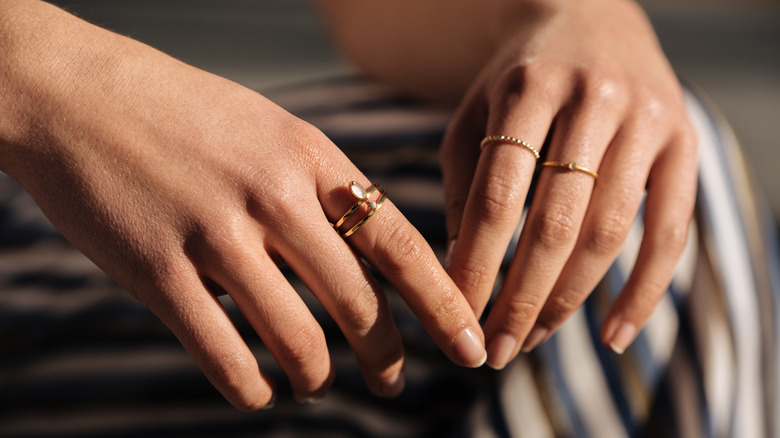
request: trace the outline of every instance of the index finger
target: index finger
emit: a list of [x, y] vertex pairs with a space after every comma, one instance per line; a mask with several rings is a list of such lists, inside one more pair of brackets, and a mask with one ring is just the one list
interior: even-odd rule
[[[456, 244], [453, 249], [448, 270], [453, 279], [463, 290], [477, 315], [481, 314], [489, 299], [507, 249], [521, 219], [526, 197], [535, 171], [537, 158], [553, 116], [539, 110], [537, 106], [527, 101], [517, 102], [517, 107], [493, 112], [499, 114], [509, 114], [505, 117], [494, 116], [489, 120], [488, 135], [481, 143], [463, 145], [459, 147], [481, 150], [463, 211]], [[456, 137], [451, 137], [450, 141], [458, 141]]]

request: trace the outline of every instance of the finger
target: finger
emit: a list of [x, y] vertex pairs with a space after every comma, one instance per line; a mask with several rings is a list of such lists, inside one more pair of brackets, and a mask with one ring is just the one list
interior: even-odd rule
[[[488, 365], [502, 369], [518, 352], [522, 346], [575, 246], [596, 180], [594, 176], [586, 172], [558, 166], [543, 167], [540, 171], [531, 206], [512, 262], [492, 312], [485, 324], [485, 331], [488, 342]], [[603, 156], [617, 129], [617, 108], [605, 108], [597, 101], [590, 99], [558, 116], [547, 159], [553, 163], [575, 163], [589, 171], [597, 171]]]
[[[467, 297], [475, 314], [480, 315], [489, 299], [504, 255], [521, 217], [525, 200], [536, 167], [536, 157], [527, 147], [509, 142], [497, 141], [488, 144], [482, 149], [463, 213], [457, 241], [452, 251], [448, 272]], [[546, 136], [554, 115], [550, 110], [544, 111], [547, 106], [529, 98], [520, 100], [516, 105], [497, 108], [491, 108], [491, 115], [488, 125], [488, 134], [504, 135], [514, 137], [526, 142], [538, 151]], [[478, 149], [480, 145], [475, 143], [472, 148]]]
[[223, 230], [224, 234], [207, 236], [208, 251], [202, 251], [198, 254], [211, 254], [207, 264], [202, 260], [200, 266], [207, 266], [206, 274], [225, 289], [288, 377], [297, 401], [314, 401], [323, 397], [332, 381], [333, 375], [324, 335], [321, 328], [304, 303], [266, 252], [257, 233], [248, 233], [242, 230], [234, 232]]
[[214, 296], [207, 291], [188, 261], [181, 263], [187, 267], [178, 271], [175, 277], [175, 283], [163, 286], [174, 299], [161, 298], [147, 305], [172, 331], [195, 361], [208, 379], [230, 403], [240, 409], [249, 411], [272, 406], [275, 399], [273, 382], [259, 370], [256, 359], [232, 323], [222, 306]]
[[602, 341], [615, 352], [622, 353], [634, 339], [639, 330], [645, 323], [668, 287], [680, 256], [687, 242], [687, 237], [695, 201], [696, 183], [696, 171], [691, 169], [696, 166], [696, 152], [694, 134], [686, 132], [661, 154], [651, 170], [645, 203], [645, 231], [635, 266], [623, 290], [610, 310], [602, 328]]
[[481, 150], [477, 146], [485, 135], [485, 125], [487, 117], [487, 110], [484, 102], [476, 98], [476, 93], [472, 93], [470, 97], [466, 98], [453, 118], [445, 134], [440, 151], [440, 158], [445, 201], [446, 224], [448, 237], [447, 250], [444, 267], [448, 268], [454, 244], [459, 234], [463, 214]]
[[[388, 199], [356, 234], [343, 238], [392, 283], [432, 338], [447, 356], [456, 363], [464, 366], [477, 367], [483, 364], [486, 356], [481, 329], [465, 298], [440, 265], [434, 253], [422, 236], [406, 219]], [[319, 195], [327, 216], [333, 221], [339, 218], [354, 200], [347, 192], [346, 182], [350, 176], [345, 174], [335, 178], [331, 175], [324, 178], [322, 186], [325, 190]], [[364, 208], [355, 213], [359, 217], [365, 216], [368, 211]], [[359, 181], [366, 183], [362, 176]], [[356, 168], [353, 175], [359, 174]]]
[[286, 236], [274, 243], [281, 255], [320, 301], [342, 330], [354, 353], [362, 372], [371, 391], [380, 396], [393, 397], [400, 393], [404, 385], [402, 371], [404, 354], [400, 336], [395, 325], [385, 297], [379, 286], [344, 240], [336, 232], [321, 213], [302, 221], [293, 218], [276, 227], [279, 236]]
[[545, 340], [573, 313], [577, 310], [601, 280], [621, 250], [641, 203], [652, 157], [638, 154], [634, 150], [647, 151], [657, 150], [656, 146], [639, 135], [638, 129], [624, 127], [612, 142], [600, 166], [599, 177], [592, 194], [577, 242], [538, 318], [522, 347], [522, 351], [529, 351]]

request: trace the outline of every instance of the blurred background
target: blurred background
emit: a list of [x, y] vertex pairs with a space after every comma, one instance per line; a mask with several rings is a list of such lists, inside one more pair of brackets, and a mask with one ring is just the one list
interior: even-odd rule
[[[57, 0], [53, 2], [95, 23], [145, 42], [180, 59], [263, 92], [271, 92], [281, 86], [350, 73], [350, 68], [330, 45], [324, 28], [313, 6], [305, 0]], [[775, 219], [780, 219], [780, 44], [780, 0], [641, 0], [657, 31], [662, 44], [674, 67], [685, 80], [697, 84], [707, 93], [731, 123], [772, 209]]]

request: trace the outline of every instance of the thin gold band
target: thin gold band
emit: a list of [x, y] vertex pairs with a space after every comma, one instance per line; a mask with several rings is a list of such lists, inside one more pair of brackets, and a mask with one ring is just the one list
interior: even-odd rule
[[551, 167], [562, 167], [572, 171], [578, 171], [586, 174], [594, 178], [594, 179], [598, 179], [598, 173], [585, 167], [579, 165], [573, 162], [572, 163], [568, 163], [553, 161], [545, 161], [540, 164], [540, 166]]
[[539, 152], [528, 143], [519, 139], [513, 137], [501, 135], [492, 135], [490, 136], [484, 137], [480, 143], [480, 148], [482, 151], [488, 143], [495, 142], [513, 143], [521, 146], [525, 148], [529, 151], [534, 154], [535, 158], [538, 160], [540, 156]]

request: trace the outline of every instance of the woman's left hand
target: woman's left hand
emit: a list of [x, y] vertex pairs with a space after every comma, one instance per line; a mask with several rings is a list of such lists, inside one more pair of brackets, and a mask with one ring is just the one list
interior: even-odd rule
[[[634, 270], [603, 324], [602, 341], [619, 353], [626, 348], [649, 317], [669, 283], [686, 240], [695, 197], [696, 177], [696, 142], [686, 114], [681, 88], [664, 55], [646, 18], [636, 4], [621, 0], [592, 0], [566, 3], [555, 8], [522, 2], [517, 14], [506, 14], [504, 22], [512, 28], [501, 35], [503, 43], [468, 91], [446, 136], [441, 153], [447, 202], [447, 224], [451, 242], [448, 270], [479, 316], [486, 306], [507, 247], [519, 223], [534, 172], [540, 171], [525, 223], [510, 267], [485, 326], [489, 366], [502, 369], [520, 350], [530, 350], [548, 338], [586, 299], [619, 253], [644, 198], [645, 233]], [[538, 161], [528, 148], [511, 142], [493, 141], [480, 150], [480, 140], [491, 135], [511, 136], [529, 143], [544, 156]], [[544, 160], [578, 165], [597, 172], [599, 177], [561, 166], [537, 167]]]

